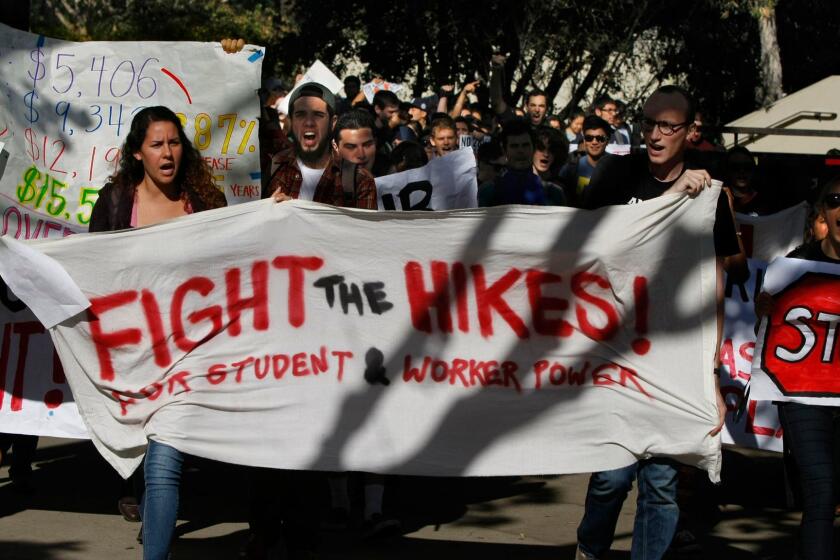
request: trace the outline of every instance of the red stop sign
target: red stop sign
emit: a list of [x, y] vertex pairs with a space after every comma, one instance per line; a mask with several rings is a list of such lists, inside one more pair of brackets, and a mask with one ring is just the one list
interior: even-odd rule
[[840, 397], [840, 342], [840, 277], [822, 273], [808, 272], [774, 296], [776, 304], [770, 319], [770, 327], [766, 329], [762, 352], [762, 369], [773, 381], [783, 394], [793, 396]]

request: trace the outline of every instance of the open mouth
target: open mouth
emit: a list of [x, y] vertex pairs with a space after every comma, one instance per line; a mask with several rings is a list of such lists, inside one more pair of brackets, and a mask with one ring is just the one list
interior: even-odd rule
[[303, 145], [307, 147], [313, 147], [317, 144], [315, 132], [303, 132]]
[[162, 174], [168, 176], [174, 174], [175, 170], [175, 166], [174, 163], [165, 163], [160, 166], [161, 175]]

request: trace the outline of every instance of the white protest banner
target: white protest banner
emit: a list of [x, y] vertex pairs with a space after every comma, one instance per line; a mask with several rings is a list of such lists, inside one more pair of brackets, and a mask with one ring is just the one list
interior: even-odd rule
[[28, 308], [10, 293], [4, 282], [0, 281], [0, 432], [45, 435], [61, 437], [86, 438], [87, 434], [75, 404], [60, 363], [51, 343], [49, 334]]
[[770, 315], [762, 320], [752, 364], [751, 394], [757, 399], [772, 401], [790, 401], [816, 405], [840, 406], [840, 346], [837, 342], [838, 328], [840, 321], [840, 265], [792, 258], [778, 258], [768, 266], [763, 289], [774, 297], [774, 308]]
[[10, 102], [0, 104], [0, 138], [10, 156], [0, 182], [1, 234], [25, 239], [86, 231], [97, 192], [115, 171], [133, 116], [144, 107], [164, 104], [180, 116], [188, 137], [203, 154], [216, 181], [230, 203], [259, 199], [260, 191], [257, 122], [259, 103], [254, 91], [258, 89], [263, 49], [247, 46], [243, 52], [232, 55], [222, 52], [220, 44], [187, 42], [66, 42], [21, 31], [0, 24], [0, 63], [5, 79], [1, 87]]
[[362, 86], [362, 90], [368, 103], [372, 104], [375, 94], [380, 91], [390, 91], [396, 94], [405, 87], [401, 84], [388, 82], [383, 80], [374, 80], [371, 82], [367, 83]]
[[457, 150], [445, 156], [432, 159], [426, 166], [376, 178], [378, 206], [379, 210], [440, 210], [466, 208], [473, 208], [477, 206], [477, 181], [475, 156], [471, 150]]
[[782, 432], [776, 408], [772, 403], [757, 400], [752, 393], [736, 421], [736, 413], [741, 407], [749, 377], [755, 345], [755, 322], [754, 301], [761, 288], [767, 264], [763, 260], [749, 259], [750, 278], [743, 286], [727, 282], [725, 293], [725, 315], [723, 337], [720, 351], [721, 363], [721, 390], [728, 408], [722, 439], [723, 443], [780, 452], [782, 451]]
[[808, 210], [807, 204], [803, 203], [774, 214], [760, 217], [736, 213], [736, 219], [746, 254], [751, 257], [749, 261], [750, 277], [744, 285], [737, 285], [727, 280], [725, 292], [725, 317], [723, 338], [720, 352], [722, 365], [721, 387], [729, 407], [722, 442], [778, 452], [782, 452], [782, 431], [776, 408], [772, 403], [758, 400], [751, 394], [744, 413], [737, 420], [734, 412], [740, 408], [749, 378], [755, 343], [755, 323], [754, 300], [762, 288], [767, 261], [787, 254], [800, 244]]
[[289, 93], [281, 100], [277, 108], [280, 113], [285, 114], [289, 114], [289, 101], [292, 95], [299, 87], [308, 82], [316, 82], [324, 86], [336, 96], [343, 87], [343, 82], [319, 60], [316, 60], [304, 74]]
[[[171, 445], [184, 452], [234, 463], [281, 468], [439, 475], [504, 475], [593, 471], [620, 467], [640, 458], [665, 455], [701, 467], [718, 479], [721, 441], [708, 435], [717, 418], [712, 370], [715, 345], [715, 259], [711, 233], [719, 190], [709, 189], [695, 199], [669, 195], [640, 204], [587, 211], [564, 208], [516, 206], [437, 212], [379, 212], [337, 208], [303, 201], [276, 204], [268, 200], [199, 213], [147, 228], [25, 243], [60, 265], [90, 301], [91, 307], [50, 329], [84, 421], [101, 453], [125, 477], [140, 463], [148, 437]], [[38, 265], [15, 247], [16, 241], [0, 238], [0, 261], [10, 263], [1, 273], [11, 286], [20, 273], [32, 278], [45, 298], [60, 289], [54, 276], [37, 276]], [[254, 240], [247, 252], [242, 251], [240, 239]]]

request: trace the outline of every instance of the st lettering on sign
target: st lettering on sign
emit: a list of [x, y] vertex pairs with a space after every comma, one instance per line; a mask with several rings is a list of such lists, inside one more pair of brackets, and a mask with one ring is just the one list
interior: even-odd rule
[[783, 394], [791, 396], [820, 397], [840, 396], [840, 351], [837, 340], [838, 335], [837, 328], [840, 315], [840, 278], [834, 275], [812, 272], [808, 272], [774, 296], [776, 303], [770, 318], [770, 327], [766, 329], [762, 352], [762, 368]]

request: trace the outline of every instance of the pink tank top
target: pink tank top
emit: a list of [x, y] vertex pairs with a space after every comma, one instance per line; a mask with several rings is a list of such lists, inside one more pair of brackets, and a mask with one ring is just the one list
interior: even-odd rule
[[[138, 217], [138, 197], [135, 189], [135, 194], [132, 209], [130, 220], [130, 227], [134, 228], [137, 227]], [[187, 214], [192, 214], [193, 210], [189, 198], [184, 198], [184, 209]]]

